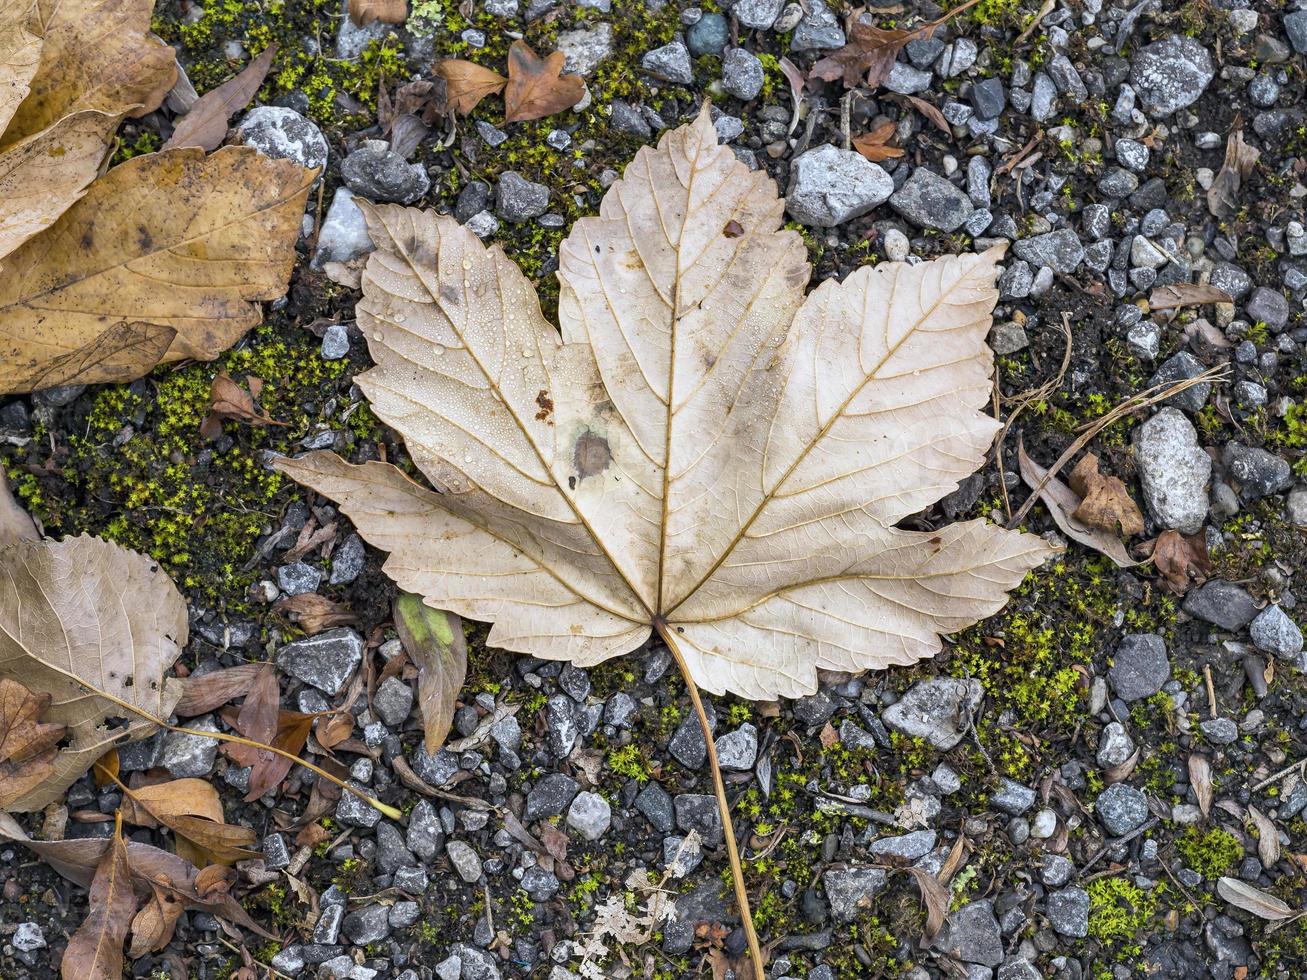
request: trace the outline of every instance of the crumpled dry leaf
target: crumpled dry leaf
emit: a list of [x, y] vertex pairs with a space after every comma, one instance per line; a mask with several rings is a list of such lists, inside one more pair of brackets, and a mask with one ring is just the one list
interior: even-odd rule
[[912, 876], [918, 887], [927, 915], [926, 924], [919, 942], [920, 949], [929, 949], [943, 925], [950, 906], [950, 892], [935, 876], [925, 869], [914, 867], [910, 867], [906, 869]]
[[1149, 308], [1155, 311], [1177, 309], [1214, 303], [1233, 303], [1233, 298], [1223, 290], [1209, 284], [1181, 282], [1155, 287], [1149, 298]]
[[562, 338], [544, 318], [530, 283], [510, 261], [447, 216], [394, 206], [362, 206], [377, 250], [369, 259], [357, 314], [377, 366], [357, 379], [378, 415], [401, 432], [411, 456], [440, 492], [427, 491], [388, 463], [352, 466], [329, 452], [276, 461], [277, 468], [339, 502], [365, 539], [391, 555], [384, 568], [401, 587], [462, 616], [495, 622], [487, 641], [494, 646], [588, 666], [641, 647], [654, 628], [677, 649], [697, 685], [761, 700], [814, 692], [818, 669], [854, 671], [915, 662], [940, 650], [940, 637], [1001, 609], [1008, 591], [1053, 551], [1043, 540], [976, 521], [916, 533], [893, 526], [953, 490], [984, 458], [999, 424], [981, 412], [991, 393], [992, 353], [987, 344], [1000, 249], [924, 263], [865, 267], [804, 297], [809, 270], [800, 236], [780, 229], [782, 205], [767, 174], [750, 171], [722, 146], [706, 113], [642, 151], [605, 197], [599, 217], [578, 220], [560, 252]]
[[377, 20], [390, 24], [403, 24], [407, 17], [407, 0], [349, 0], [348, 13], [351, 21], [358, 26], [365, 26]]
[[[226, 710], [223, 718], [244, 737], [284, 750], [296, 756], [304, 749], [315, 715], [281, 710], [279, 683], [275, 664], [264, 664], [239, 711]], [[222, 749], [237, 765], [251, 767], [246, 802], [253, 802], [278, 786], [293, 764], [291, 760], [263, 749], [239, 744], [223, 744]]]
[[[1060, 529], [1072, 539], [1109, 557], [1118, 567], [1129, 568], [1139, 564], [1131, 558], [1118, 535], [1089, 526], [1076, 517], [1075, 513], [1082, 499], [1057, 477], [1048, 478], [1038, 493]], [[1018, 461], [1022, 480], [1034, 490], [1049, 472], [1026, 454], [1023, 443], [1018, 443]]]
[[509, 82], [506, 78], [492, 70], [462, 59], [446, 59], [436, 63], [434, 73], [445, 81], [445, 99], [450, 108], [462, 115], [467, 115], [487, 96], [502, 91]]
[[207, 151], [215, 150], [220, 146], [228, 131], [228, 122], [233, 114], [247, 106], [257, 93], [270, 69], [278, 47], [277, 42], [272, 42], [248, 63], [242, 71], [199, 98], [190, 109], [177, 123], [172, 136], [164, 145], [165, 149], [176, 147], [199, 147]]
[[150, 20], [155, 0], [62, 0], [49, 6], [49, 15], [42, 26], [43, 40], [39, 65], [30, 82], [30, 89], [0, 137], [0, 150], [5, 150], [74, 113], [89, 109], [111, 114], [145, 115], [158, 107], [177, 79], [176, 58], [172, 48], [150, 34]]
[[253, 830], [226, 823], [220, 798], [215, 787], [204, 779], [182, 778], [135, 788], [123, 786], [124, 795], [123, 808], [125, 818], [136, 824], [149, 827], [161, 824], [175, 833], [176, 853], [198, 867], [213, 863], [228, 864], [262, 856], [244, 846], [256, 842], [257, 836]]
[[[216, 375], [211, 383], [209, 411], [199, 428], [201, 436], [210, 441], [221, 436], [223, 420], [232, 420], [259, 426], [285, 426], [289, 424], [274, 419], [255, 406], [253, 393], [241, 387], [224, 369]], [[248, 382], [252, 388], [256, 386], [257, 378], [250, 378]]]
[[1280, 899], [1258, 888], [1233, 877], [1221, 877], [1217, 883], [1216, 889], [1219, 896], [1228, 903], [1259, 918], [1269, 921], [1284, 921], [1301, 917], [1304, 913], [1293, 909]]
[[0, 809], [8, 808], [11, 802], [28, 794], [53, 773], [58, 743], [67, 730], [64, 725], [43, 723], [39, 720], [47, 711], [51, 700], [49, 694], [35, 695], [20, 683], [9, 678], [0, 678]]
[[1249, 804], [1248, 809], [1249, 817], [1253, 824], [1258, 838], [1258, 857], [1263, 867], [1267, 869], [1273, 869], [1280, 859], [1281, 847], [1278, 832], [1274, 822], [1254, 805]]
[[895, 135], [896, 122], [889, 120], [869, 132], [852, 138], [852, 146], [867, 159], [873, 162], [880, 162], [887, 159], [901, 157], [906, 153], [902, 148], [890, 145], [888, 141]]
[[1073, 513], [1074, 517], [1089, 527], [1125, 537], [1141, 534], [1144, 530], [1143, 516], [1120, 478], [1100, 473], [1098, 457], [1093, 453], [1086, 453], [1073, 469], [1068, 479], [1069, 488], [1083, 499]]
[[184, 903], [176, 893], [158, 884], [151, 883], [151, 894], [131, 922], [131, 941], [128, 951], [128, 957], [134, 960], [148, 953], [163, 949], [171, 940], [181, 914], [185, 908]]
[[[226, 147], [208, 156], [193, 147], [137, 157], [112, 169], [52, 225], [4, 258], [5, 275], [0, 277], [0, 318], [6, 326], [0, 342], [0, 394], [30, 390], [50, 361], [85, 347], [121, 320], [142, 320], [178, 331], [163, 360], [212, 359], [262, 318], [258, 300], [272, 300], [283, 293], [295, 258], [294, 246], [313, 173], [288, 160], [272, 160], [247, 147]], [[155, 367], [153, 359], [130, 366], [101, 364], [81, 371], [81, 383], [133, 380]]]
[[116, 822], [114, 836], [109, 841], [90, 885], [86, 918], [69, 940], [61, 961], [62, 980], [111, 980], [122, 976], [124, 963], [123, 948], [137, 905], [127, 851], [121, 832], [121, 818]]
[[976, 4], [980, 0], [968, 0], [938, 19], [908, 30], [879, 28], [865, 21], [861, 16], [854, 19], [849, 31], [847, 44], [816, 61], [809, 75], [825, 81], [843, 80], [845, 88], [856, 88], [863, 84], [864, 77], [867, 86], [874, 89], [881, 85], [890, 72], [899, 52], [911, 41], [931, 37], [936, 30], [957, 14]]
[[272, 607], [274, 611], [284, 614], [293, 622], [301, 626], [307, 634], [312, 635], [332, 627], [358, 622], [358, 617], [340, 604], [332, 600], [315, 593], [301, 593], [279, 599]]
[[417, 595], [401, 592], [392, 605], [393, 619], [403, 648], [418, 669], [418, 704], [424, 727], [424, 742], [427, 752], [433, 755], [443, 743], [451, 726], [458, 694], [466, 677], [467, 661], [466, 639], [458, 616], [429, 606]]
[[193, 674], [181, 680], [182, 695], [174, 707], [174, 713], [181, 717], [192, 717], [206, 713], [248, 693], [257, 676], [264, 668], [264, 664], [243, 664], [234, 667], [221, 669], [200, 675]]
[[1205, 533], [1201, 531], [1187, 536], [1173, 529], [1169, 529], [1162, 532], [1153, 544], [1152, 553], [1154, 564], [1170, 591], [1177, 595], [1185, 595], [1189, 589], [1203, 584], [1209, 578], [1212, 568], [1207, 546]]
[[155, 719], [167, 719], [181, 692], [177, 680], [164, 677], [186, 643], [188, 632], [187, 608], [170, 579], [151, 559], [101, 539], [84, 536], [62, 540], [18, 541], [0, 547], [0, 579], [7, 583], [0, 593], [0, 676], [20, 681], [25, 687], [54, 696], [47, 721], [68, 726], [72, 741], [57, 754], [50, 777], [7, 806], [17, 812], [35, 810], [60, 799], [67, 788], [110, 748], [150, 735], [157, 725], [120, 705], [125, 702]]
[[1194, 789], [1200, 811], [1204, 817], [1209, 815], [1213, 797], [1213, 787], [1211, 766], [1207, 757], [1197, 753], [1189, 754], [1187, 764], [1191, 785]]
[[525, 42], [518, 40], [511, 45], [508, 56], [508, 80], [505, 92], [505, 121], [509, 123], [527, 121], [546, 117], [570, 109], [581, 100], [585, 92], [585, 84], [580, 75], [561, 74], [565, 61], [565, 54], [561, 51], [555, 51], [542, 60]]
[[1260, 157], [1260, 150], [1244, 142], [1242, 128], [1233, 128], [1228, 136], [1224, 160], [1207, 192], [1207, 203], [1210, 213], [1218, 218], [1231, 218], [1238, 212], [1240, 206], [1239, 193], [1242, 183], [1249, 175]]

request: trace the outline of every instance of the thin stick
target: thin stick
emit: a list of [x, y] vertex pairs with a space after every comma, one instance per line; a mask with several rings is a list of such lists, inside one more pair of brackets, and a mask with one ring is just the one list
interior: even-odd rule
[[721, 817], [736, 899], [753, 967], [755, 980], [761, 980], [765, 975], [765, 963], [754, 925], [742, 865], [738, 851], [723, 778], [719, 764], [712, 731], [703, 704], [700, 693], [667, 623], [660, 617], [653, 623], [677, 664], [688, 690], [704, 736], [708, 760]]

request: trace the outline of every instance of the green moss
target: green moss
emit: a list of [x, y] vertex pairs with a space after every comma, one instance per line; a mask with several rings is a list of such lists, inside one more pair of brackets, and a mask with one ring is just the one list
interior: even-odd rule
[[1086, 887], [1090, 900], [1089, 935], [1103, 944], [1127, 955], [1137, 954], [1139, 946], [1131, 941], [1143, 936], [1156, 911], [1157, 897], [1160, 886], [1152, 892], [1146, 892], [1124, 878], [1110, 877], [1093, 880]]
[[1191, 868], [1209, 879], [1217, 878], [1226, 873], [1244, 854], [1243, 846], [1238, 837], [1220, 828], [1214, 828], [1204, 833], [1193, 827], [1188, 827], [1176, 842], [1176, 847]]
[[617, 775], [634, 780], [643, 785], [650, 777], [647, 750], [643, 750], [634, 743], [611, 751], [607, 754], [607, 763], [610, 770]]

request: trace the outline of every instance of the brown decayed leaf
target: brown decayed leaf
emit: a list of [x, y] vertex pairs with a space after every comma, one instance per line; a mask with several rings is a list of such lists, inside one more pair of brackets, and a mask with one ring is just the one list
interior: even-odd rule
[[301, 593], [279, 599], [272, 607], [274, 611], [284, 614], [293, 622], [301, 626], [307, 634], [312, 635], [332, 627], [357, 622], [358, 617], [338, 603], [315, 593]]
[[7, 583], [0, 591], [0, 677], [8, 677], [53, 697], [47, 721], [68, 726], [72, 741], [55, 756], [53, 775], [8, 807], [16, 811], [36, 810], [55, 800], [109, 748], [150, 735], [157, 726], [116, 702], [128, 703], [152, 718], [167, 719], [181, 692], [178, 682], [164, 677], [185, 644], [188, 633], [187, 608], [173, 584], [151, 559], [101, 539], [82, 536], [61, 541], [18, 541], [0, 549], [0, 579]]
[[177, 335], [176, 328], [137, 321], [124, 320], [110, 326], [81, 347], [44, 362], [27, 383], [32, 391], [60, 385], [97, 383], [105, 378], [128, 377], [149, 369], [142, 366], [156, 364], [164, 357]]
[[950, 892], [931, 872], [921, 868], [911, 867], [906, 869], [912, 876], [918, 887], [927, 915], [926, 923], [919, 944], [923, 950], [930, 947], [942, 927], [950, 906]]
[[183, 693], [173, 709], [179, 717], [191, 717], [207, 713], [237, 698], [247, 694], [258, 675], [265, 667], [261, 664], [243, 664], [200, 675], [191, 675], [179, 681]]
[[[1139, 564], [1131, 558], [1118, 535], [1087, 525], [1074, 515], [1082, 499], [1058, 478], [1052, 477], [1045, 482], [1039, 496], [1062, 531], [1075, 540], [1109, 557], [1118, 567], [1127, 568]], [[1049, 472], [1026, 454], [1023, 443], [1018, 444], [1019, 469], [1024, 482], [1034, 490]]]
[[1149, 298], [1149, 307], [1154, 311], [1177, 309], [1214, 303], [1233, 303], [1233, 298], [1223, 290], [1209, 284], [1181, 282], [1155, 287]]
[[570, 109], [580, 101], [585, 91], [585, 83], [579, 75], [561, 74], [565, 61], [565, 54], [557, 50], [542, 60], [525, 42], [518, 40], [511, 45], [508, 56], [508, 80], [505, 92], [505, 121], [509, 123], [539, 119]]
[[445, 59], [435, 64], [434, 73], [444, 80], [446, 88], [445, 96], [447, 104], [461, 115], [468, 115], [481, 100], [504, 89], [509, 80], [492, 70], [462, 59]]
[[18, 682], [9, 678], [0, 678], [0, 808], [7, 808], [11, 802], [25, 796], [51, 775], [59, 741], [67, 731], [64, 725], [42, 723], [39, 718], [48, 711], [50, 694], [34, 694]]
[[407, 17], [407, 0], [349, 0], [348, 11], [351, 21], [356, 25], [365, 26], [377, 20], [391, 24], [403, 24]]
[[1200, 810], [1204, 817], [1209, 815], [1213, 797], [1213, 787], [1211, 767], [1209, 760], [1201, 754], [1195, 753], [1189, 755], [1187, 764], [1191, 786], [1194, 788]]
[[195, 146], [210, 151], [217, 149], [225, 138], [231, 116], [248, 105], [257, 93], [270, 69], [278, 47], [274, 41], [249, 62], [241, 72], [199, 98], [190, 109], [177, 123], [173, 134], [163, 148]]
[[905, 152], [902, 148], [890, 145], [888, 141], [895, 135], [896, 122], [889, 120], [869, 132], [852, 138], [852, 146], [867, 159], [873, 162], [880, 162], [887, 159], [901, 157]]
[[931, 103], [919, 97], [910, 95], [905, 97], [908, 102], [930, 121], [933, 125], [947, 136], [952, 137], [952, 131], [941, 110]]
[[261, 856], [245, 847], [258, 839], [253, 830], [226, 823], [220, 798], [214, 786], [205, 780], [196, 778], [183, 778], [136, 788], [124, 787], [124, 816], [134, 823], [152, 827], [156, 822], [171, 829], [176, 836], [176, 850], [178, 855], [198, 866], [214, 863], [226, 864]]
[[467, 662], [466, 641], [459, 616], [429, 606], [417, 595], [401, 592], [392, 605], [393, 620], [402, 645], [409, 658], [418, 668], [418, 706], [423, 720], [425, 748], [433, 755], [443, 743], [452, 723], [458, 693], [466, 676]]
[[957, 14], [976, 4], [980, 0], [968, 0], [938, 19], [908, 30], [878, 28], [858, 17], [851, 26], [846, 44], [818, 61], [809, 74], [826, 82], [842, 79], [846, 88], [857, 88], [864, 80], [872, 90], [881, 86], [891, 70], [899, 52], [911, 41], [928, 38], [941, 26]]
[[[205, 439], [214, 440], [222, 434], [222, 420], [232, 420], [259, 426], [271, 425], [284, 426], [288, 424], [274, 419], [255, 406], [252, 392], [242, 388], [224, 369], [216, 375], [211, 383], [209, 413], [201, 423], [199, 431]], [[249, 383], [252, 389], [261, 385], [258, 378], [250, 378]]]
[[1300, 911], [1295, 911], [1279, 898], [1238, 879], [1230, 877], [1221, 877], [1217, 883], [1216, 889], [1219, 896], [1228, 903], [1267, 921], [1281, 921], [1298, 918], [1304, 914]]
[[[137, 157], [111, 170], [53, 224], [6, 257], [0, 289], [0, 393], [29, 390], [50, 360], [84, 348], [121, 319], [142, 320], [178, 331], [163, 360], [214, 358], [262, 317], [257, 301], [281, 296], [295, 259], [294, 245], [313, 173], [287, 160], [272, 160], [247, 147], [226, 147], [208, 156], [193, 147]], [[87, 370], [80, 379], [83, 383], [131, 380], [149, 371], [154, 363], [140, 363], [127, 370]]]
[[1238, 212], [1240, 205], [1239, 193], [1242, 183], [1249, 175], [1260, 157], [1260, 150], [1244, 142], [1242, 128], [1233, 128], [1228, 136], [1224, 160], [1207, 192], [1207, 204], [1210, 212], [1217, 218], [1231, 218]]
[[121, 819], [116, 823], [114, 835], [107, 845], [90, 885], [86, 918], [69, 940], [61, 961], [62, 980], [119, 980], [123, 971], [123, 948], [137, 905], [127, 849], [121, 835]]
[[353, 733], [355, 720], [352, 710], [354, 705], [363, 694], [364, 686], [364, 671], [360, 670], [355, 672], [349, 686], [339, 699], [336, 709], [328, 713], [318, 715], [314, 727], [314, 735], [320, 745], [328, 751], [345, 742]]
[[[281, 710], [279, 682], [275, 666], [267, 663], [260, 671], [238, 712], [226, 711], [223, 716], [239, 733], [247, 738], [279, 748], [296, 755], [302, 750], [307, 741], [314, 715]], [[251, 767], [246, 801], [253, 802], [277, 786], [290, 770], [291, 760], [263, 749], [237, 744], [227, 744], [222, 748], [237, 765]]]
[[1068, 483], [1072, 491], [1083, 499], [1073, 513], [1075, 518], [1092, 528], [1127, 537], [1143, 533], [1144, 525], [1142, 514], [1119, 478], [1100, 473], [1098, 456], [1086, 452], [1069, 476]]
[[1212, 566], [1207, 547], [1206, 536], [1202, 531], [1186, 536], [1175, 530], [1169, 529], [1162, 532], [1153, 544], [1152, 555], [1154, 563], [1170, 591], [1177, 595], [1185, 595], [1189, 589], [1203, 584], [1211, 574]]
[[[508, 259], [447, 217], [409, 207], [361, 205], [377, 250], [369, 257], [356, 313], [376, 366], [357, 379], [379, 417], [399, 430], [414, 461], [442, 493], [427, 490], [387, 463], [352, 466], [329, 452], [275, 461], [280, 470], [336, 500], [364, 538], [391, 554], [384, 568], [404, 590], [461, 616], [494, 621], [490, 645], [587, 666], [641, 647], [654, 629], [678, 650], [690, 677], [706, 690], [768, 700], [814, 692], [818, 669], [854, 671], [915, 662], [940, 650], [939, 637], [1001, 609], [1008, 591], [1054, 550], [1037, 538], [974, 521], [914, 532], [894, 525], [938, 500], [982, 464], [999, 425], [983, 411], [991, 399], [993, 355], [987, 342], [1001, 248], [914, 265], [886, 263], [804, 293], [810, 271], [799, 235], [781, 230], [783, 203], [766, 173], [749, 171], [718, 138], [707, 111], [639, 153], [606, 195], [598, 217], [578, 220], [560, 250], [560, 332], [544, 319], [532, 285]], [[724, 234], [732, 220], [744, 234]]]
[[0, 138], [0, 149], [5, 149], [76, 112], [91, 109], [115, 115], [125, 112], [138, 117], [156, 109], [177, 78], [176, 55], [170, 46], [150, 35], [150, 20], [155, 0], [60, 0], [46, 22], [40, 64], [30, 83], [30, 90]]
[[151, 883], [151, 893], [133, 919], [131, 925], [131, 941], [128, 951], [128, 957], [133, 960], [166, 947], [171, 940], [177, 923], [185, 907], [184, 903], [174, 891], [158, 884]]
[[97, 175], [110, 147], [112, 135], [120, 116], [89, 110], [66, 116], [44, 129], [0, 152], [0, 259], [52, 223], [84, 194]]

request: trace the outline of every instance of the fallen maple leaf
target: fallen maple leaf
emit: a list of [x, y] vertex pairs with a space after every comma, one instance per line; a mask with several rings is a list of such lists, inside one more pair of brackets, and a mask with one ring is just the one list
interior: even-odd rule
[[0, 808], [6, 808], [13, 802], [28, 794], [53, 774], [58, 742], [67, 730], [64, 725], [43, 723], [39, 719], [49, 710], [50, 694], [36, 695], [18, 682], [9, 678], [0, 678]]
[[1211, 574], [1212, 566], [1207, 547], [1205, 533], [1201, 531], [1187, 536], [1172, 528], [1162, 532], [1153, 544], [1152, 557], [1155, 565], [1170, 591], [1177, 595], [1185, 595], [1189, 589], [1203, 584]]
[[[939, 637], [998, 610], [1008, 590], [1052, 551], [1043, 541], [976, 521], [920, 533], [893, 526], [941, 497], [980, 464], [998, 425], [979, 410], [988, 401], [992, 356], [986, 342], [1000, 251], [860, 269], [842, 284], [826, 282], [804, 301], [808, 270], [799, 236], [779, 229], [782, 206], [767, 175], [749, 172], [717, 139], [707, 112], [641, 153], [606, 196], [601, 218], [581, 219], [560, 250], [562, 341], [542, 316], [531, 285], [513, 265], [449, 219], [415, 209], [363, 205], [377, 250], [369, 260], [357, 313], [377, 366], [357, 378], [379, 415], [403, 434], [410, 452], [441, 493], [427, 491], [390, 464], [349, 465], [330, 452], [276, 461], [277, 468], [338, 501], [366, 539], [392, 554], [384, 569], [404, 588], [463, 616], [494, 621], [489, 644], [587, 666], [642, 646], [653, 628], [682, 656], [697, 685], [765, 699], [813, 692], [817, 669], [854, 670], [914, 662], [939, 650]], [[745, 234], [723, 234], [733, 219]]]
[[873, 89], [878, 88], [889, 74], [900, 51], [911, 41], [931, 37], [935, 31], [959, 13], [975, 5], [980, 0], [968, 0], [936, 20], [908, 30], [879, 28], [858, 17], [854, 19], [849, 31], [847, 43], [815, 63], [809, 75], [825, 81], [842, 80], [846, 88], [856, 88], [864, 82]]
[[137, 902], [119, 817], [115, 824], [115, 831], [101, 859], [90, 886], [87, 917], [69, 940], [61, 961], [62, 980], [108, 980], [121, 977], [123, 972], [123, 947], [137, 907]]
[[467, 115], [486, 97], [504, 89], [509, 81], [498, 73], [469, 61], [458, 59], [445, 59], [435, 64], [434, 73], [445, 81], [445, 99], [450, 108], [462, 115]]
[[505, 92], [505, 122], [510, 123], [539, 119], [570, 109], [581, 100], [585, 92], [585, 82], [578, 74], [561, 75], [566, 55], [561, 51], [555, 51], [542, 61], [524, 41], [513, 41], [508, 54], [508, 80]]
[[890, 145], [888, 141], [895, 135], [896, 123], [892, 120], [888, 120], [868, 133], [853, 137], [851, 142], [854, 148], [867, 159], [873, 162], [880, 162], [884, 160], [903, 156], [905, 152], [902, 148]]
[[[295, 259], [294, 245], [313, 173], [290, 161], [268, 159], [249, 147], [226, 147], [207, 157], [193, 147], [137, 157], [111, 170], [53, 224], [4, 258], [5, 274], [0, 280], [0, 318], [6, 326], [0, 342], [0, 393], [31, 390], [50, 362], [93, 345], [120, 321], [141, 320], [177, 331], [162, 360], [213, 359], [262, 317], [257, 301], [281, 296]], [[156, 362], [149, 360], [128, 365], [102, 363], [84, 366], [78, 378], [82, 383], [131, 380], [149, 371]]]
[[392, 608], [394, 622], [403, 648], [418, 669], [418, 706], [423, 720], [425, 749], [433, 755], [442, 744], [452, 724], [457, 695], [464, 682], [467, 666], [466, 641], [459, 616], [429, 606], [417, 595], [402, 592], [394, 601]]
[[195, 146], [208, 151], [215, 150], [222, 142], [228, 132], [228, 122], [232, 115], [247, 106], [257, 93], [270, 69], [278, 47], [277, 42], [272, 42], [239, 73], [199, 98], [178, 122], [170, 139], [164, 144], [164, 148]]
[[377, 20], [391, 24], [403, 24], [407, 17], [407, 0], [348, 0], [348, 11], [350, 19], [356, 25], [365, 26]]
[[1082, 499], [1074, 512], [1074, 516], [1089, 527], [1126, 537], [1142, 534], [1144, 530], [1143, 515], [1130, 496], [1123, 482], [1117, 477], [1100, 473], [1098, 456], [1086, 452], [1069, 476], [1068, 485]]
[[[166, 720], [181, 692], [177, 681], [164, 676], [186, 643], [188, 628], [186, 606], [171, 581], [151, 559], [99, 538], [82, 536], [61, 541], [24, 539], [0, 542], [0, 646], [0, 676], [53, 697], [46, 720], [67, 726], [72, 740], [56, 754], [49, 777], [6, 806], [13, 811], [36, 810], [54, 801], [108, 749], [150, 735], [158, 725], [144, 717]], [[0, 498], [8, 496], [7, 486], [0, 486]]]

